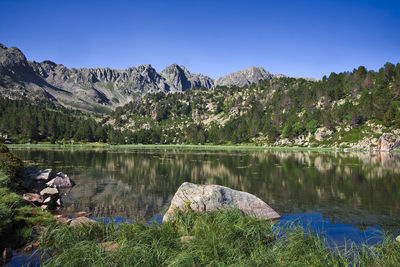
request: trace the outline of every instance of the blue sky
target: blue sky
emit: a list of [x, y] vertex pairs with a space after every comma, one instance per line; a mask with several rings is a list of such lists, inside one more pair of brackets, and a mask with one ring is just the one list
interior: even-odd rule
[[400, 63], [400, 1], [358, 1], [354, 0], [310, 1], [258, 1], [254, 0], [240, 1], [231, 0], [173, 1], [114, 1], [0, 0], [0, 43], [20, 48], [29, 60], [42, 61], [48, 59], [69, 67], [106, 67], [122, 69], [143, 64], [151, 64], [158, 72], [173, 63], [184, 65], [193, 73], [202, 73], [213, 78], [251, 66], [261, 66], [273, 73], [282, 73], [287, 75], [320, 78], [333, 72], [349, 71], [360, 65], [377, 70], [386, 62]]

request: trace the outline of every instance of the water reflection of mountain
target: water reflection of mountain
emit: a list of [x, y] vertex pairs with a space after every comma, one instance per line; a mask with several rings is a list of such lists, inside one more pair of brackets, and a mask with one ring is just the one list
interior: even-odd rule
[[219, 184], [256, 194], [283, 214], [317, 211], [332, 221], [359, 224], [391, 224], [399, 222], [400, 212], [400, 156], [395, 154], [308, 152], [263, 151], [255, 152], [215, 152], [163, 151], [121, 151], [53, 150], [15, 150], [25, 160], [30, 160], [48, 168], [50, 164], [54, 169], [66, 172], [79, 184], [71, 190], [70, 200], [66, 199], [66, 210], [90, 210], [97, 216], [116, 216], [140, 218], [149, 218], [155, 213], [163, 213], [180, 184], [185, 181]]

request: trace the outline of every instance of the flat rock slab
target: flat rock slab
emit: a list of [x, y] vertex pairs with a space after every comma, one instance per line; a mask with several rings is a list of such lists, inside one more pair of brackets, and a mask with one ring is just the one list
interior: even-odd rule
[[38, 194], [34, 193], [26, 193], [22, 196], [24, 197], [22, 198], [30, 202], [37, 204], [42, 204], [43, 202], [43, 197]]
[[194, 212], [202, 212], [213, 211], [223, 209], [236, 208], [242, 211], [247, 215], [258, 219], [267, 220], [277, 220], [281, 218], [281, 216], [262, 200], [255, 196], [249, 193], [235, 190], [219, 185], [201, 185], [185, 182], [179, 188], [175, 194], [168, 209], [163, 218], [163, 222], [173, 219], [176, 209], [183, 210], [187, 210], [189, 205]]
[[45, 196], [51, 195], [55, 195], [59, 194], [59, 192], [57, 188], [47, 187], [49, 188], [46, 188], [41, 191], [40, 190], [40, 195]]

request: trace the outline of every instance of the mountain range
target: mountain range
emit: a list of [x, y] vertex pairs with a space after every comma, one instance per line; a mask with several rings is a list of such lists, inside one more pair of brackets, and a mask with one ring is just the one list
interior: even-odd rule
[[284, 76], [272, 74], [260, 67], [253, 67], [232, 73], [215, 80], [202, 74], [192, 74], [183, 66], [172, 64], [159, 73], [149, 64], [129, 68], [125, 70], [118, 70], [107, 68], [68, 68], [62, 65], [47, 60], [42, 62], [28, 61], [22, 52], [16, 47], [8, 48], [0, 43], [0, 95], [16, 99], [23, 97], [31, 99], [41, 99], [50, 100], [63, 106], [92, 111], [104, 110], [103, 106], [110, 109], [126, 104], [139, 95], [158, 92], [169, 93], [183, 92], [189, 89], [205, 88], [212, 89], [216, 86], [242, 86], [256, 83], [260, 80], [270, 79]]

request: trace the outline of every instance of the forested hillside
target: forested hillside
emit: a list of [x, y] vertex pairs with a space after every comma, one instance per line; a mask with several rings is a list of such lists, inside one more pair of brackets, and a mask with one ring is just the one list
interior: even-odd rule
[[142, 143], [246, 143], [307, 146], [312, 145], [341, 145], [345, 146], [363, 141], [375, 143], [382, 132], [398, 131], [400, 124], [400, 64], [395, 65], [388, 63], [377, 72], [368, 71], [362, 66], [350, 73], [331, 74], [320, 81], [283, 77], [260, 81], [258, 84], [242, 87], [218, 87], [213, 90], [193, 90], [178, 94], [155, 94], [146, 96], [117, 109], [112, 116], [112, 122], [117, 127], [131, 130], [130, 141]]
[[31, 103], [4, 99], [0, 100], [0, 132], [20, 142], [49, 140], [54, 141], [95, 141], [115, 143], [194, 143], [229, 144], [250, 143], [262, 145], [332, 146], [374, 147], [380, 135], [385, 132], [400, 133], [400, 64], [395, 65], [388, 63], [378, 71], [369, 71], [363, 67], [339, 74], [333, 73], [319, 81], [297, 78], [273, 77], [245, 87], [227, 86], [218, 86], [212, 90], [192, 89], [181, 93], [167, 94], [162, 93], [148, 94], [135, 99], [126, 105], [118, 108], [110, 115], [97, 116], [54, 106], [47, 103]]

